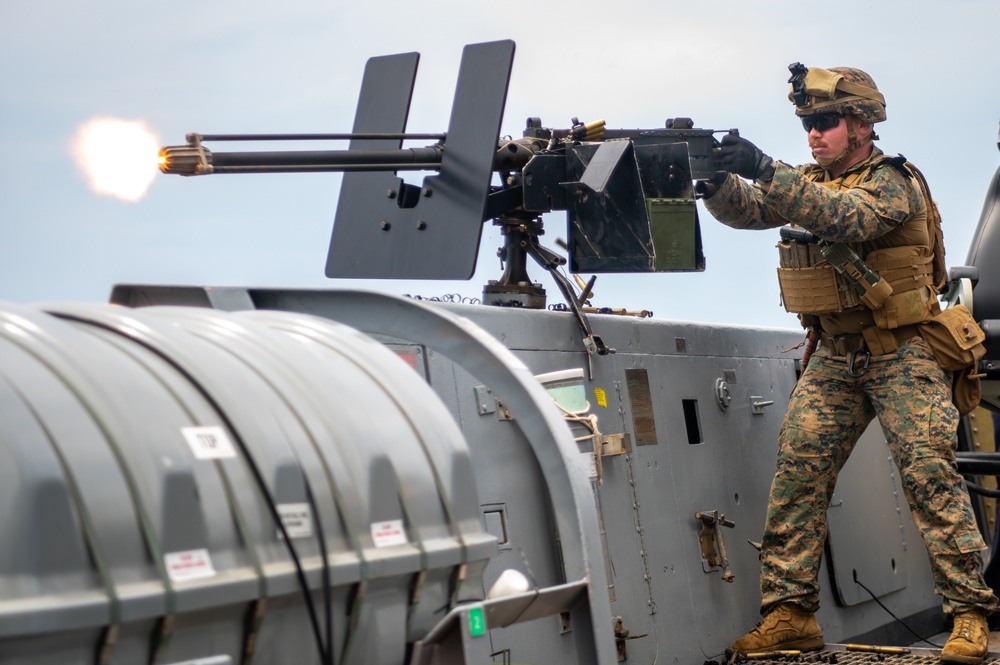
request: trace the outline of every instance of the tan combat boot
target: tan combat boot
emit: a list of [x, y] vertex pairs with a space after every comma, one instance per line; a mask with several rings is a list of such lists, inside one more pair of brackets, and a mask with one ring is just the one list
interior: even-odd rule
[[822, 632], [813, 614], [793, 604], [787, 603], [776, 606], [770, 611], [761, 622], [746, 635], [736, 641], [727, 649], [727, 653], [739, 652], [744, 653], [778, 650], [813, 650], [822, 648], [824, 644]]
[[982, 662], [988, 651], [989, 630], [986, 617], [983, 611], [979, 609], [970, 609], [957, 614], [954, 619], [954, 629], [943, 649], [940, 656], [940, 661], [967, 665], [977, 665]]

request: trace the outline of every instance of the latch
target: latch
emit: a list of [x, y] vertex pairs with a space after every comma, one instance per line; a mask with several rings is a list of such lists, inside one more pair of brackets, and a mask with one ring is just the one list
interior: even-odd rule
[[621, 616], [614, 616], [614, 632], [617, 649], [618, 661], [621, 662], [627, 660], [626, 640], [637, 639], [645, 637], [649, 634], [645, 633], [637, 634], [631, 634], [629, 629], [625, 627]]
[[750, 396], [751, 404], [751, 413], [754, 415], [762, 415], [765, 408], [774, 404], [774, 400], [764, 400], [763, 396]]
[[703, 526], [699, 534], [699, 539], [705, 572], [709, 572], [718, 568], [722, 568], [722, 580], [730, 583], [735, 579], [730, 567], [722, 533], [718, 526], [724, 526], [732, 529], [736, 523], [725, 519], [725, 516], [716, 511], [708, 512], [695, 512], [695, 518], [701, 521]]
[[723, 378], [718, 378], [715, 383], [715, 396], [720, 409], [724, 411], [728, 409], [732, 399], [729, 387], [729, 383]]

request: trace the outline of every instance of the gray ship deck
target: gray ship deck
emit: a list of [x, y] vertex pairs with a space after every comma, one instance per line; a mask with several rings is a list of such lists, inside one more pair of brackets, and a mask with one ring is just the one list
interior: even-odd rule
[[[748, 663], [754, 665], [774, 665], [794, 663], [835, 665], [939, 665], [940, 649], [911, 646], [902, 648], [898, 647], [865, 646], [868, 650], [853, 650], [856, 645], [834, 644], [827, 644], [824, 649], [804, 652], [784, 651], [765, 652], [729, 659], [728, 663]], [[1000, 631], [992, 631], [990, 637], [990, 650], [983, 665], [1000, 665]], [[939, 644], [946, 642], [950, 633], [944, 632], [929, 638], [933, 642]]]

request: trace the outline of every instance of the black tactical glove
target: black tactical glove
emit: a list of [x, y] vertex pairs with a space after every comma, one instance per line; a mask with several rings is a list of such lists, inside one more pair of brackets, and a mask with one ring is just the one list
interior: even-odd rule
[[722, 169], [746, 178], [760, 182], [769, 182], [773, 177], [775, 169], [772, 158], [765, 154], [751, 142], [739, 136], [728, 134], [722, 138], [719, 150], [719, 164]]

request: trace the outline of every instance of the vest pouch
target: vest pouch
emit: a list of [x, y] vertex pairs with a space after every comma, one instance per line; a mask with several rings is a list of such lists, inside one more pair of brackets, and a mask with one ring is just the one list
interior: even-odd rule
[[934, 306], [936, 302], [927, 286], [900, 292], [893, 292], [880, 308], [873, 309], [873, 315], [876, 326], [888, 330], [927, 321], [932, 318]]
[[865, 258], [865, 262], [884, 279], [888, 280], [894, 289], [907, 290], [924, 285], [933, 286], [933, 262], [934, 258], [926, 246], [913, 245], [879, 249], [871, 251]]
[[795, 263], [796, 261], [793, 247], [790, 243], [782, 242], [776, 245], [779, 252], [779, 266], [784, 268], [795, 267]]
[[927, 341], [938, 363], [944, 370], [968, 373], [970, 366], [973, 370], [981, 357], [985, 356], [985, 335], [965, 306], [956, 305], [943, 311], [932, 319], [919, 325], [921, 336]]
[[842, 290], [838, 282], [837, 275], [832, 266], [827, 264], [805, 268], [778, 268], [778, 278], [783, 304], [786, 311], [801, 314], [825, 314], [843, 311], [848, 305], [842, 301]]
[[783, 241], [776, 245], [779, 252], [779, 266], [782, 268], [807, 268], [826, 261], [820, 252], [816, 243], [807, 243]]
[[865, 292], [859, 295], [862, 302], [869, 308], [874, 310], [882, 307], [891, 297], [893, 290], [890, 284], [885, 280], [880, 278], [876, 284], [872, 285], [863, 279], [860, 274], [853, 275], [860, 285], [864, 288]]

